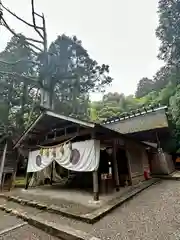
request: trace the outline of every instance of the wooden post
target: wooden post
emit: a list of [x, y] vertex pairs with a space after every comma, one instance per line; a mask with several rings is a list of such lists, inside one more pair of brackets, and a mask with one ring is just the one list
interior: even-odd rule
[[52, 160], [51, 169], [51, 176], [50, 183], [52, 186], [53, 180], [53, 162]]
[[0, 184], [2, 188], [2, 180], [4, 168], [6, 156], [7, 150], [7, 145], [8, 145], [6, 141], [4, 148], [3, 154], [1, 162], [0, 171]]
[[129, 185], [132, 185], [132, 176], [131, 167], [130, 160], [131, 156], [128, 150], [127, 149], [126, 147], [126, 152], [128, 164], [128, 168], [129, 178]]
[[[25, 188], [27, 191], [29, 184], [29, 180], [30, 174], [31, 173], [27, 172], [28, 164], [29, 158], [27, 162], [26, 175], [26, 179]], [[32, 176], [33, 176], [33, 175], [32, 174]]]
[[98, 177], [98, 173], [99, 172], [95, 171], [93, 173], [93, 189], [94, 197], [94, 201], [98, 201], [99, 199], [99, 192]]
[[3, 173], [1, 183], [1, 193], [3, 191], [4, 187], [4, 185], [6, 173]]
[[[99, 190], [98, 175], [98, 171], [96, 170], [97, 171], [93, 171], [93, 189], [94, 197], [94, 201], [98, 201], [99, 199]], [[95, 139], [95, 133], [94, 130], [91, 136], [92, 139]]]
[[29, 177], [30, 173], [27, 172], [26, 175], [26, 181], [25, 188], [27, 191], [29, 184]]
[[116, 187], [116, 191], [119, 191], [120, 187], [118, 186], [120, 186], [119, 177], [118, 168], [117, 161], [116, 150], [117, 152], [116, 144], [116, 140], [113, 140], [113, 162], [114, 174]]

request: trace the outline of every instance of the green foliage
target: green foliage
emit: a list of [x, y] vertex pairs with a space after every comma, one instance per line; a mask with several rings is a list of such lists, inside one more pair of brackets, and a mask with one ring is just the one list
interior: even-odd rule
[[91, 59], [86, 49], [82, 46], [82, 42], [75, 36], [71, 38], [65, 35], [56, 37], [58, 38], [53, 42], [51, 44], [48, 51], [49, 57], [48, 69], [40, 69], [40, 75], [42, 79], [48, 76], [49, 80], [49, 85], [48, 87], [51, 95], [53, 95], [55, 111], [60, 112], [62, 114], [68, 115], [84, 119], [89, 119], [89, 93], [96, 91], [103, 91], [106, 85], [110, 84], [112, 82], [112, 78], [109, 75], [109, 66], [104, 64], [100, 66], [95, 60]]
[[156, 34], [159, 39], [161, 43], [161, 45], [159, 51], [159, 58], [172, 65], [174, 65], [179, 64], [180, 50], [179, 46], [180, 42], [179, 37], [180, 31], [179, 33], [180, 25], [180, 1], [178, 0], [159, 0], [159, 5], [158, 9], [159, 17], [159, 25], [156, 31]]
[[[44, 64], [46, 59], [44, 54], [36, 55], [33, 52], [24, 40], [24, 35], [18, 35], [21, 37], [12, 37], [3, 52], [0, 53], [0, 108], [1, 112], [0, 119], [0, 124], [4, 129], [5, 132], [7, 128], [13, 128], [17, 134], [20, 134], [37, 116], [40, 110], [40, 95], [38, 91], [39, 88], [44, 79], [48, 79], [47, 83], [42, 87], [48, 91], [51, 96], [53, 96], [55, 111], [65, 115], [72, 116], [84, 119], [89, 119], [90, 112], [89, 109], [89, 93], [95, 91], [104, 91], [105, 86], [111, 83], [112, 79], [109, 75], [109, 66], [104, 64], [100, 65], [95, 61], [91, 59], [87, 51], [83, 47], [81, 42], [75, 37], [71, 38], [64, 35], [60, 36], [53, 42], [51, 44], [48, 50], [48, 66]], [[93, 120], [96, 120], [96, 113], [92, 109], [91, 114]]]
[[[34, 61], [35, 57], [29, 48], [24, 42], [23, 36], [19, 37], [21, 38], [13, 37], [8, 43], [4, 51], [0, 53], [0, 99], [1, 105], [0, 107], [2, 111], [1, 113], [0, 121], [3, 126], [5, 126], [5, 129], [9, 128], [13, 128], [18, 133], [22, 132], [26, 126], [26, 120], [25, 116], [27, 116], [30, 108], [34, 99], [36, 90], [31, 83], [25, 82], [22, 76], [26, 76], [30, 75], [32, 76], [36, 75], [34, 63], [31, 63]], [[7, 64], [9, 63], [16, 63], [14, 64]], [[18, 75], [14, 75], [15, 72]], [[11, 74], [7, 73], [13, 73]]]
[[146, 95], [153, 90], [153, 86], [154, 84], [153, 80], [146, 78], [142, 78], [138, 83], [136, 92], [135, 94], [137, 98], [140, 98]]

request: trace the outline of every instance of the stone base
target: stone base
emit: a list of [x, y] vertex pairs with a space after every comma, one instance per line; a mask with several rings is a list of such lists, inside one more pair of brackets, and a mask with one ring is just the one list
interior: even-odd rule
[[97, 208], [91, 208], [91, 211], [82, 213], [78, 213], [75, 211], [73, 211], [73, 207], [72, 207], [68, 209], [61, 206], [53, 205], [49, 205], [43, 204], [43, 200], [42, 202], [29, 200], [15, 196], [9, 196], [5, 194], [0, 194], [0, 198], [1, 197], [8, 199], [8, 200], [16, 202], [23, 205], [28, 205], [35, 208], [40, 209], [65, 216], [69, 218], [72, 218], [86, 222], [91, 224], [96, 222], [111, 211], [140, 192], [154, 184], [160, 181], [160, 179], [153, 179], [146, 181], [142, 182], [142, 184], [134, 186], [132, 186], [125, 191], [123, 192], [120, 188], [120, 190], [114, 197], [110, 199], [102, 205], [97, 201]]

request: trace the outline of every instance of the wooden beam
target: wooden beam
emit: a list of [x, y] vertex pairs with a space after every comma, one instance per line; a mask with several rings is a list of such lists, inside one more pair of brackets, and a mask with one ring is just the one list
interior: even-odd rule
[[[94, 171], [93, 172], [93, 187], [94, 201], [98, 201], [99, 199], [99, 186], [98, 175], [98, 171], [96, 170]], [[91, 132], [91, 139], [95, 139], [96, 136], [94, 135], [96, 135], [94, 131], [93, 130], [93, 133], [91, 129], [92, 134]]]
[[91, 133], [91, 129], [85, 129], [83, 130], [82, 130], [78, 132], [67, 134], [66, 136], [64, 135], [57, 137], [54, 139], [55, 138], [44, 140], [46, 141], [40, 142], [39, 146], [40, 145], [44, 145], [51, 144], [57, 142], [59, 142], [70, 139], [70, 138], [78, 136], [82, 136], [87, 135]]
[[132, 177], [131, 164], [131, 154], [130, 154], [128, 149], [126, 146], [126, 153], [128, 164], [128, 169], [129, 181], [129, 185], [132, 185]]
[[116, 140], [113, 140], [113, 162], [114, 174], [116, 186], [116, 191], [119, 191], [120, 186], [119, 177], [118, 169], [118, 165], [117, 160], [118, 162], [117, 157], [117, 153], [116, 155], [117, 149], [116, 144]]
[[25, 134], [22, 134], [20, 138], [16, 143], [14, 146], [14, 148], [20, 147], [19, 146], [24, 139], [25, 139], [28, 134], [36, 125], [42, 118], [44, 115], [44, 113], [40, 113], [42, 114], [34, 121], [36, 122], [33, 122], [31, 126], [23, 133]]
[[52, 130], [47, 133], [48, 134], [54, 133], [52, 132], [54, 131], [58, 132], [59, 131], [64, 131], [62, 130], [67, 131], [67, 129], [74, 128], [76, 127], [77, 129], [80, 127], [75, 124], [70, 124], [72, 125], [68, 125], [64, 127], [58, 128], [53, 128]]
[[7, 151], [7, 147], [8, 143], [6, 141], [4, 148], [3, 154], [1, 162], [0, 171], [0, 184], [2, 188], [2, 179], [4, 168], [6, 156]]
[[54, 164], [52, 160], [51, 167], [51, 176], [50, 183], [52, 186], [53, 182], [53, 168]]
[[94, 201], [98, 201], [99, 199], [99, 192], [98, 177], [98, 172], [97, 171], [93, 171], [93, 189], [94, 197]]
[[25, 188], [27, 191], [29, 184], [29, 179], [30, 173], [27, 172], [26, 175], [26, 179]]

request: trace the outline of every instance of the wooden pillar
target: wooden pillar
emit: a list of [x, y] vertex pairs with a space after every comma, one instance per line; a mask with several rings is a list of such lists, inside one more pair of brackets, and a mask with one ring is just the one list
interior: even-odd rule
[[[99, 190], [98, 175], [98, 171], [96, 170], [97, 171], [93, 171], [93, 187], [94, 201], [98, 201], [99, 199]], [[91, 133], [91, 138], [94, 139], [95, 139], [95, 132], [93, 131], [92, 135]]]
[[30, 173], [27, 172], [26, 175], [26, 179], [25, 188], [27, 191], [29, 184], [29, 179]]
[[97, 171], [93, 171], [93, 189], [94, 197], [94, 201], [98, 201], [99, 199], [99, 191], [98, 176], [98, 172]]
[[50, 183], [52, 186], [53, 180], [53, 162], [52, 160], [51, 169], [51, 176]]
[[4, 185], [6, 174], [7, 173], [3, 173], [1, 183], [1, 192], [2, 192], [4, 188]]
[[116, 140], [113, 140], [113, 161], [114, 175], [115, 179], [116, 191], [119, 191], [120, 188], [119, 175], [118, 171], [117, 158], [116, 154], [117, 150], [116, 144]]
[[157, 131], [156, 133], [156, 138], [158, 150], [161, 146], [160, 142]]
[[0, 184], [2, 188], [2, 181], [4, 168], [6, 156], [7, 150], [7, 145], [8, 145], [6, 141], [3, 152], [3, 154], [1, 162], [0, 171]]
[[128, 168], [129, 178], [129, 185], [132, 185], [132, 175], [131, 166], [130, 162], [131, 156], [127, 148], [126, 147], [126, 152], [128, 164]]

